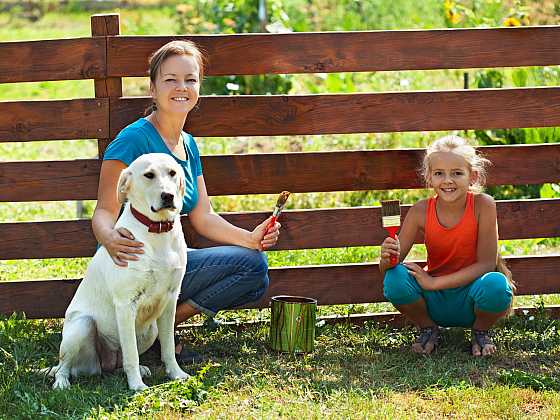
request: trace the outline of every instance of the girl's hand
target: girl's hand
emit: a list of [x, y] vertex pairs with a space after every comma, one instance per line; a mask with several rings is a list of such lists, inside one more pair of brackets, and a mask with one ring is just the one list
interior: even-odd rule
[[422, 289], [427, 290], [436, 290], [436, 278], [431, 276], [417, 264], [410, 262], [405, 262], [404, 264], [408, 270], [408, 271], [416, 280]]
[[400, 243], [397, 235], [395, 240], [391, 237], [387, 237], [383, 242], [381, 246], [381, 251], [380, 258], [384, 263], [387, 267], [391, 267], [390, 259], [392, 255], [396, 256], [398, 263], [400, 256]]
[[267, 230], [268, 224], [270, 223], [272, 216], [270, 216], [264, 221], [260, 224], [250, 233], [251, 239], [254, 244], [254, 248], [261, 251], [269, 248], [273, 246], [277, 243], [278, 238], [280, 234], [280, 230], [281, 224], [277, 221], [274, 226]]
[[127, 261], [136, 261], [140, 258], [135, 254], [143, 254], [143, 243], [135, 240], [134, 236], [130, 231], [121, 227], [117, 229], [113, 229], [104, 242], [103, 245], [107, 250], [113, 261], [118, 266], [125, 267], [128, 265]]

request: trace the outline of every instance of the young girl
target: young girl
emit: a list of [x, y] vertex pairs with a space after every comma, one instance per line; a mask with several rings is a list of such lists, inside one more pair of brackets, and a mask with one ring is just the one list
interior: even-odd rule
[[[472, 327], [472, 355], [477, 356], [493, 354], [496, 349], [489, 334], [489, 329], [501, 318], [508, 314], [512, 302], [513, 286], [507, 276], [497, 271], [498, 264], [507, 272], [497, 252], [498, 236], [496, 206], [492, 197], [479, 192], [485, 180], [485, 166], [490, 162], [477, 154], [475, 149], [458, 136], [447, 136], [436, 141], [428, 148], [424, 160], [422, 170], [427, 186], [434, 189], [435, 195], [431, 198], [417, 202], [408, 212], [397, 239], [386, 238], [381, 247], [380, 271], [384, 274], [384, 295], [393, 305], [419, 328], [420, 332], [412, 347], [413, 352], [430, 354], [439, 342], [440, 326]], [[404, 260], [418, 234], [422, 235], [427, 251], [427, 265], [423, 268], [411, 262], [405, 262], [391, 267], [390, 256], [395, 254], [400, 262]]]

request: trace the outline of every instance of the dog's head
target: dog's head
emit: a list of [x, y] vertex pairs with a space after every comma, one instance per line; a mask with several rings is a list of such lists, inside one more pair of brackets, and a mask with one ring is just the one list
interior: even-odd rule
[[133, 207], [154, 221], [172, 220], [180, 211], [182, 207], [185, 185], [184, 171], [181, 167], [170, 155], [162, 153], [152, 153], [143, 155], [133, 161], [129, 167], [122, 171], [118, 184], [118, 197], [120, 202], [129, 201]]

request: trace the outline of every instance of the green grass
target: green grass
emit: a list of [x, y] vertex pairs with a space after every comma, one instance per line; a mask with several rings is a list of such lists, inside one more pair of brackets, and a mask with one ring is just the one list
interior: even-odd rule
[[440, 418], [445, 416], [463, 418], [554, 418], [560, 415], [559, 375], [560, 371], [560, 322], [538, 315], [533, 319], [517, 317], [504, 321], [496, 336], [499, 351], [492, 359], [476, 359], [469, 356], [466, 332], [460, 329], [449, 329], [444, 332], [443, 342], [435, 355], [427, 357], [412, 354], [408, 348], [414, 334], [411, 329], [394, 330], [368, 323], [364, 326], [328, 325], [317, 329], [316, 348], [312, 354], [295, 356], [273, 352], [268, 347], [268, 328], [265, 323], [240, 330], [223, 327], [215, 331], [192, 328], [183, 331], [184, 341], [210, 358], [204, 365], [189, 366], [185, 368], [191, 375], [199, 372], [200, 378], [186, 383], [166, 382], [159, 362], [150, 353], [141, 359], [150, 366], [154, 375], [146, 381], [151, 389], [135, 396], [128, 391], [123, 372], [100, 377], [80, 378], [67, 392], [51, 391], [52, 381], [33, 373], [35, 369], [55, 364], [60, 337], [60, 322], [9, 320], [0, 321], [0, 410], [6, 418], [83, 418], [124, 418], [138, 416], [162, 418], [181, 418], [186, 415], [201, 418], [291, 418], [295, 417], [312, 418]]

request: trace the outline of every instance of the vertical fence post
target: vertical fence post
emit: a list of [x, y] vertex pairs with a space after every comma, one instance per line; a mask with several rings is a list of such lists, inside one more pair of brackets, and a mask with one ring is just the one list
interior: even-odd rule
[[[109, 129], [109, 138], [98, 138], [98, 158], [102, 159], [105, 150], [110, 141], [111, 125], [111, 102], [119, 99], [122, 95], [122, 79], [119, 77], [107, 77], [94, 80], [95, 98], [109, 98], [109, 111], [107, 116]], [[108, 41], [107, 36], [120, 34], [119, 14], [91, 15], [91, 35], [94, 37], [105, 37], [105, 50], [104, 54], [105, 66], [105, 76], [107, 75], [108, 63]], [[84, 218], [84, 207], [82, 201], [78, 201], [76, 208], [77, 218]]]
[[[92, 36], [102, 36], [106, 37], [105, 59], [106, 69], [108, 69], [108, 44], [109, 42], [107, 36], [116, 35], [120, 35], [119, 14], [101, 14], [91, 16], [91, 30]], [[111, 133], [111, 105], [122, 96], [122, 79], [119, 77], [106, 77], [102, 79], [95, 79], [95, 98], [109, 98], [109, 133]], [[109, 138], [98, 139], [98, 156], [101, 160], [105, 150], [111, 139]]]

